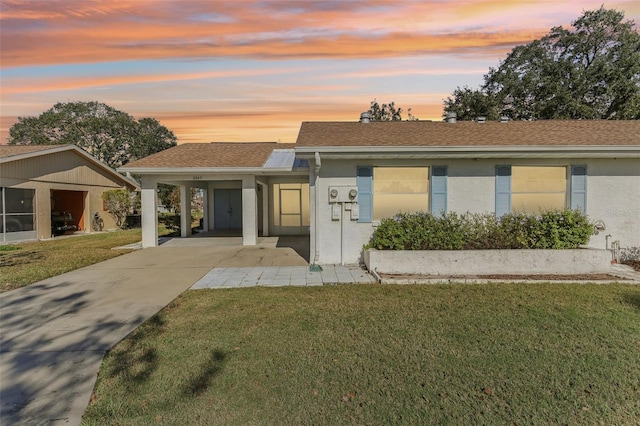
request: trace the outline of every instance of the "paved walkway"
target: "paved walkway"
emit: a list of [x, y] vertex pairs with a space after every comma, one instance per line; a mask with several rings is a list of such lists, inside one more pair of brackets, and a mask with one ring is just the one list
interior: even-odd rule
[[635, 271], [631, 266], [622, 264], [611, 264], [611, 275], [612, 275], [629, 280], [633, 281], [636, 283], [640, 283], [640, 271]]
[[359, 267], [353, 266], [323, 265], [321, 271], [313, 272], [308, 266], [254, 267], [226, 268], [216, 268], [212, 270], [191, 287], [191, 289], [218, 288], [232, 288], [262, 286], [320, 286], [324, 284], [338, 284], [375, 283], [374, 278]]

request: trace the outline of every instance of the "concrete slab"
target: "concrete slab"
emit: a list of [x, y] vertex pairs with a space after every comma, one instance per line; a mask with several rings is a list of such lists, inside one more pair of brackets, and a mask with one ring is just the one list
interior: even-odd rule
[[255, 281], [255, 285], [268, 287], [289, 286], [306, 286], [330, 284], [375, 283], [373, 278], [360, 268], [356, 266], [341, 266], [325, 265], [323, 272], [311, 272], [308, 266], [287, 266], [230, 268], [214, 268], [207, 273], [196, 283], [192, 286], [193, 290], [208, 288], [222, 288], [245, 287], [247, 282]]

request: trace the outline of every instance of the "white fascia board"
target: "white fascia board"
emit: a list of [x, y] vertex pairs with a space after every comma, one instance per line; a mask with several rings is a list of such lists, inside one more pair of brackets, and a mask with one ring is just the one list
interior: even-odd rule
[[117, 169], [121, 172], [128, 172], [132, 174], [145, 175], [187, 175], [191, 176], [195, 175], [218, 174], [235, 174], [252, 175], [295, 174], [300, 174], [305, 172], [305, 170], [293, 170], [290, 168], [270, 168], [266, 169], [261, 167], [257, 168], [227, 167], [192, 167], [170, 168], [140, 167], [124, 167]]
[[[0, 164], [15, 161], [26, 159], [43, 155], [48, 154], [56, 153], [74, 149], [75, 148], [79, 151], [81, 151], [80, 149], [73, 145], [52, 145], [51, 148], [48, 148], [30, 152], [11, 156], [5, 157], [0, 158]], [[85, 155], [89, 155], [86, 152], [82, 151]]]
[[418, 147], [411, 146], [389, 147], [372, 146], [350, 147], [341, 146], [337, 147], [296, 147], [296, 155], [305, 158], [313, 158], [316, 152], [323, 154], [323, 158], [366, 158], [370, 157], [381, 158], [415, 158], [419, 157], [440, 158], [508, 158], [531, 157], [543, 158], [573, 157], [578, 156], [582, 158], [615, 158], [619, 157], [634, 158], [640, 158], [640, 146], [621, 146], [616, 146], [452, 146]]
[[227, 167], [223, 168], [203, 167], [127, 167], [126, 165], [118, 169], [119, 172], [128, 172], [132, 174], [147, 175], [176, 174], [196, 174], [219, 173], [248, 174], [254, 174], [264, 169], [261, 168], [255, 168]]

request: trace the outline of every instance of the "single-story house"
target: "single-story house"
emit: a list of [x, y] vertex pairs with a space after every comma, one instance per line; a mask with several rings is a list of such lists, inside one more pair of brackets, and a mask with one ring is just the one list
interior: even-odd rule
[[136, 182], [120, 174], [75, 145], [1, 145], [0, 150], [0, 215], [0, 233], [3, 242], [52, 238], [52, 218], [62, 218], [68, 227], [87, 232], [92, 232], [91, 223], [92, 215], [97, 211], [103, 220], [105, 229], [116, 228], [115, 221], [105, 209], [102, 198], [103, 192], [107, 190], [125, 188], [131, 191], [137, 188]]
[[[399, 212], [427, 211], [437, 215], [447, 212], [494, 213], [498, 215], [517, 210], [532, 212], [553, 208], [581, 209], [593, 222], [597, 221], [602, 232], [592, 237], [589, 246], [601, 248], [613, 241], [619, 241], [622, 247], [640, 246], [640, 121], [564, 120], [489, 122], [304, 122], [295, 144], [261, 143], [218, 143], [181, 145], [125, 165], [120, 170], [142, 175], [143, 247], [157, 246], [155, 194], [158, 181], [180, 185], [185, 200], [191, 186], [205, 189], [205, 230], [237, 229], [246, 245], [254, 245], [262, 235], [310, 234], [310, 261], [320, 264], [351, 264], [360, 262], [362, 249], [383, 217], [392, 217]], [[188, 226], [182, 226], [183, 237], [188, 235]]]

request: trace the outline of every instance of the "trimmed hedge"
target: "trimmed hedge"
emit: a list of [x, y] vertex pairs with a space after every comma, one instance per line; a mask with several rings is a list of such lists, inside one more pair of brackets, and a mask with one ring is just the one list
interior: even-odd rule
[[384, 218], [373, 234], [365, 249], [372, 248], [380, 250], [455, 250], [488, 249], [567, 249], [576, 248], [587, 243], [593, 232], [593, 226], [579, 210], [548, 210], [537, 215], [514, 212], [497, 218], [492, 213], [478, 214], [466, 213], [461, 215], [451, 212], [439, 218], [424, 212], [410, 214], [402, 213], [393, 218]]

